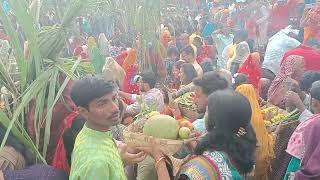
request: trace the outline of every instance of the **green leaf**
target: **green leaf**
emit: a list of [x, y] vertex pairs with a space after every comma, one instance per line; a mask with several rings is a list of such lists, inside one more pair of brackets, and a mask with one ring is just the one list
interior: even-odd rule
[[35, 73], [37, 76], [40, 72], [41, 74], [42, 64], [42, 60], [41, 55], [39, 49], [37, 37], [37, 30], [34, 28], [33, 23], [34, 25], [32, 18], [28, 13], [28, 5], [26, 1], [16, 0], [9, 0], [12, 10], [16, 17], [17, 21], [21, 27], [25, 35], [28, 42], [30, 53], [30, 64], [34, 64], [33, 65], [35, 69]]
[[[47, 107], [54, 107], [54, 106], [57, 101], [54, 101], [55, 98], [53, 97], [56, 97], [56, 83], [58, 79], [59, 73], [59, 71], [56, 67], [50, 80], [49, 92], [47, 102]], [[43, 151], [42, 153], [45, 158], [46, 156], [47, 148], [49, 144], [50, 136], [50, 130], [52, 118], [53, 108], [51, 109], [52, 108], [48, 109], [45, 124], [45, 133], [44, 138]], [[62, 92], [62, 90], [60, 94], [57, 94], [57, 98], [61, 96]]]
[[[46, 164], [46, 162], [44, 158], [41, 155], [38, 150], [33, 143], [31, 139], [28, 135], [26, 131], [23, 128], [21, 133], [15, 125], [13, 125], [11, 129], [12, 134], [22, 143], [27, 147], [31, 148], [33, 152], [37, 154], [37, 157], [41, 159], [42, 162]], [[0, 112], [0, 123], [4, 125], [4, 127], [7, 127], [7, 129], [10, 125], [10, 120], [6, 115], [4, 112]], [[3, 147], [2, 145], [0, 149]]]
[[6, 141], [10, 132], [13, 127], [13, 126], [17, 121], [20, 115], [24, 116], [24, 110], [29, 104], [32, 99], [35, 98], [38, 93], [42, 90], [46, 88], [46, 86], [45, 88], [46, 83], [50, 77], [51, 74], [47, 72], [44, 73], [40, 74], [40, 75], [28, 88], [24, 94], [21, 100], [21, 102], [16, 109], [13, 115], [13, 117], [8, 126], [7, 125], [7, 130], [1, 144], [1, 148], [4, 147]]
[[[49, 143], [50, 134], [50, 130], [52, 114], [53, 109], [55, 105], [60, 98], [65, 88], [69, 82], [70, 81], [70, 77], [66, 77], [66, 78], [60, 88], [55, 97], [54, 101], [51, 101], [54, 99], [50, 98], [50, 89], [54, 87], [56, 82], [53, 82], [54, 76], [56, 80], [58, 75], [59, 74], [55, 74], [51, 80], [50, 86], [52, 85], [52, 87], [50, 87], [49, 93], [48, 103], [47, 114], [45, 118], [46, 120], [45, 140], [44, 144], [43, 153], [44, 157], [46, 156], [47, 147]], [[80, 62], [80, 60], [81, 59], [77, 60], [71, 70], [72, 72], [73, 73], [79, 64]], [[52, 90], [51, 92], [52, 96], [54, 93]], [[56, 70], [55, 73], [57, 73]], [[54, 97], [53, 95], [52, 97]]]
[[19, 38], [17, 33], [10, 19], [4, 12], [2, 3], [0, 3], [0, 9], [1, 7], [0, 14], [0, 18], [3, 24], [3, 26], [6, 32], [10, 38], [10, 44], [11, 46], [14, 50], [14, 52], [18, 67], [19, 67], [21, 84], [21, 89], [24, 89], [26, 85], [27, 70], [27, 66], [24, 58], [23, 47], [21, 47]]

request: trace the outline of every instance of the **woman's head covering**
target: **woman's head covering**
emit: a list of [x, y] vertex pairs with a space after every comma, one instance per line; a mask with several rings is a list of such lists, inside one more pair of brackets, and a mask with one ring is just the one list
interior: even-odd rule
[[248, 77], [249, 82], [253, 85], [256, 91], [259, 92], [259, 83], [261, 76], [260, 60], [260, 56], [259, 53], [255, 52], [255, 53], [250, 54], [243, 64], [240, 67], [238, 71], [238, 73], [246, 74]]
[[99, 48], [103, 56], [108, 57], [109, 55], [109, 46], [110, 46], [109, 42], [104, 33], [101, 33], [99, 36], [98, 42], [99, 46]]
[[121, 88], [123, 84], [125, 77], [126, 73], [123, 69], [112, 57], [108, 57], [107, 59], [106, 57], [106, 62], [103, 68], [103, 74], [106, 81], [112, 80], [112, 81], [116, 82], [119, 86]]
[[267, 171], [270, 167], [269, 166], [271, 165], [271, 161], [274, 157], [274, 138], [270, 135], [269, 135], [264, 123], [259, 104], [257, 95], [253, 85], [249, 84], [244, 84], [237, 87], [236, 91], [240, 93], [246, 97], [249, 101], [252, 109], [251, 123], [256, 133], [257, 143], [258, 143], [258, 147], [256, 151], [256, 159], [255, 178], [258, 179], [264, 179], [260, 177], [263, 177], [267, 175]]
[[137, 53], [135, 49], [131, 48], [128, 51], [128, 55], [124, 61], [122, 66], [126, 73], [127, 72], [128, 72], [129, 69], [131, 65], [135, 64], [137, 61]]
[[[319, 164], [320, 158], [320, 140], [319, 142], [320, 133], [319, 128], [320, 130], [320, 115], [318, 114], [317, 114], [307, 121], [308, 124], [302, 134], [302, 142], [304, 155], [303, 155], [300, 169], [295, 175], [295, 179], [298, 180], [320, 179], [320, 168]], [[313, 121], [309, 123], [308, 122], [308, 121]]]
[[293, 56], [290, 56], [285, 60], [283, 64], [281, 64], [280, 71], [279, 73], [273, 81], [268, 92], [268, 101], [275, 105], [279, 105], [283, 100], [285, 95], [288, 90], [286, 82], [288, 80], [290, 80], [294, 78], [292, 76], [296, 69], [301, 68], [301, 64], [303, 61], [303, 57], [301, 56], [291, 55]]
[[88, 48], [91, 49], [95, 47], [97, 47], [97, 45], [96, 41], [94, 37], [90, 36], [88, 39]]

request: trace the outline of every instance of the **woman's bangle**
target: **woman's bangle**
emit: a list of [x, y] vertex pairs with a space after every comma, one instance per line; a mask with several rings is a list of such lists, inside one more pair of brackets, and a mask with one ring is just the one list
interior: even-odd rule
[[155, 163], [155, 169], [157, 170], [160, 162], [163, 160], [165, 160], [165, 157], [163, 156], [159, 158]]

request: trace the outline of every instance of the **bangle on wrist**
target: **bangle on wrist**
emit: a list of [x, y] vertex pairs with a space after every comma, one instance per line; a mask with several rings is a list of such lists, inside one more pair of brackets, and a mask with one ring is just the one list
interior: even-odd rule
[[157, 170], [160, 162], [166, 159], [165, 158], [164, 156], [160, 157], [155, 163], [155, 169]]

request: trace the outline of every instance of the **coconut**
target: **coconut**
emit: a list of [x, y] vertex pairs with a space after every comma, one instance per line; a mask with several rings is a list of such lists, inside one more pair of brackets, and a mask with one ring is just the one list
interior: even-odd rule
[[151, 117], [148, 120], [145, 124], [143, 130], [143, 134], [151, 136], [158, 138], [169, 139], [175, 140], [178, 138], [179, 128], [179, 124], [173, 117], [166, 115], [155, 115]]

